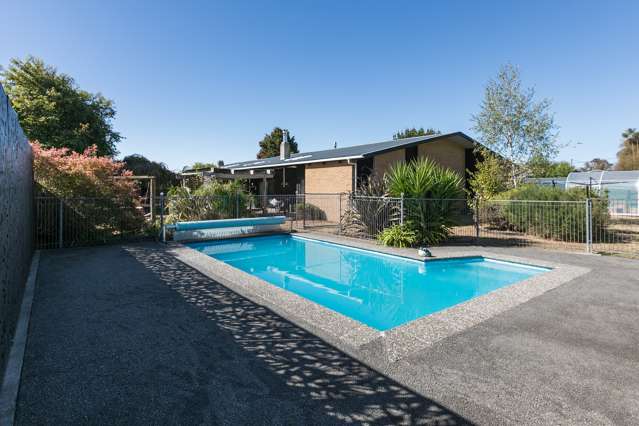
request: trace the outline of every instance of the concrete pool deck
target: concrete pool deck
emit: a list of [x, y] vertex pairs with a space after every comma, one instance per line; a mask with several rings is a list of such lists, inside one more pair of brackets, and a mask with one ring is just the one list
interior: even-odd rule
[[[408, 355], [398, 361], [370, 367], [276, 313], [241, 296], [181, 262], [158, 244], [140, 244], [42, 252], [16, 415], [16, 424], [104, 423], [335, 424], [349, 423], [394, 424], [430, 423], [435, 424], [637, 424], [639, 416], [639, 261], [526, 249], [479, 249], [497, 256], [513, 256], [589, 269], [584, 275]], [[433, 250], [437, 256], [473, 251], [470, 247], [446, 247]]]

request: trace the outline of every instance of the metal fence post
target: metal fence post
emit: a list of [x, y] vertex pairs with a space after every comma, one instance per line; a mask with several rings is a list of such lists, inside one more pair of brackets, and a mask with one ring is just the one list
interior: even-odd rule
[[586, 209], [586, 253], [592, 253], [593, 234], [592, 219], [592, 199], [588, 198], [585, 205]]
[[338, 195], [339, 199], [338, 216], [339, 216], [338, 235], [341, 235], [342, 231], [342, 193], [339, 193]]
[[306, 194], [303, 194], [302, 197], [303, 197], [302, 202], [302, 229], [305, 229], [306, 225], [306, 206], [307, 208], [306, 201]]
[[64, 202], [63, 198], [59, 198], [59, 209], [58, 236], [58, 242], [59, 248], [63, 248], [63, 235], [64, 231], [63, 229], [64, 217], [63, 219], [64, 211]]
[[162, 191], [160, 194], [160, 225], [161, 229], [162, 241], [164, 243], [166, 243], [166, 232], [164, 224], [164, 205], [165, 201], [164, 198], [164, 194]]
[[404, 223], [404, 194], [402, 191], [400, 201], [400, 225], [403, 225]]
[[473, 201], [474, 207], [473, 205], [474, 211], [474, 218], [475, 234], [476, 242], [478, 242], [480, 237], [480, 232], [479, 211], [479, 201], [476, 197]]

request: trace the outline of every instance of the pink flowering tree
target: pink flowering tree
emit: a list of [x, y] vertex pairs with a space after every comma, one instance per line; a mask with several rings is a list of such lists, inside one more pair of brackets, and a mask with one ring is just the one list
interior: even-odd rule
[[[99, 232], [106, 239], [116, 234], [120, 234], [129, 230], [139, 229], [143, 226], [144, 218], [138, 202], [138, 188], [136, 182], [125, 178], [133, 173], [124, 168], [124, 164], [109, 157], [97, 155], [97, 148], [93, 146], [88, 148], [82, 153], [74, 152], [66, 148], [45, 148], [37, 142], [32, 142], [34, 176], [40, 195], [52, 197], [53, 202], [57, 199], [62, 199], [64, 204], [65, 231], [76, 232], [73, 236], [77, 238], [77, 232], [93, 233]], [[57, 214], [56, 209], [49, 206], [50, 214]], [[44, 232], [50, 232], [45, 229], [38, 230]]]
[[135, 199], [138, 190], [135, 182], [121, 177], [131, 176], [132, 172], [124, 169], [124, 164], [105, 156], [97, 156], [97, 146], [88, 147], [83, 153], [74, 152], [66, 148], [45, 148], [37, 142], [33, 142], [32, 146], [34, 157], [34, 177], [39, 186], [50, 195], [66, 198], [92, 197], [101, 198], [111, 198], [121, 201]]

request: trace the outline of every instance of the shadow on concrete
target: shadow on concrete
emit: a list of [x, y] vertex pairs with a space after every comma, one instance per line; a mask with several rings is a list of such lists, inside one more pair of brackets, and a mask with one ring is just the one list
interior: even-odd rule
[[[239, 347], [238, 356], [252, 358], [252, 362], [257, 360], [261, 382], [274, 389], [285, 388], [283, 397], [292, 398], [313, 412], [303, 422], [322, 424], [436, 424], [440, 425], [469, 424], [467, 420], [435, 402], [417, 394], [366, 366], [271, 311], [246, 299], [184, 264], [152, 245], [126, 246], [126, 251], [160, 279], [162, 283], [179, 294], [184, 300], [210, 319], [209, 325], [219, 330], [219, 339], [228, 339], [227, 344]], [[256, 424], [269, 423], [268, 419], [259, 417], [260, 409], [249, 422]], [[243, 371], [226, 371], [230, 375], [243, 376]], [[251, 404], [261, 404], [261, 401], [247, 401], [249, 412]]]

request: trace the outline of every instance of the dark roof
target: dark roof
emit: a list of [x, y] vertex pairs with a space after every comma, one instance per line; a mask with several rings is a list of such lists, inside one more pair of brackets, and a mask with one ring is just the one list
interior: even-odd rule
[[288, 165], [361, 158], [364, 158], [399, 148], [403, 148], [420, 144], [421, 143], [448, 138], [456, 140], [468, 147], [474, 146], [477, 142], [468, 136], [461, 132], [453, 132], [455, 133], [421, 136], [380, 142], [319, 151], [291, 154], [289, 159], [282, 160], [279, 156], [227, 164], [223, 167], [233, 170], [240, 170], [266, 168], [279, 167]]

